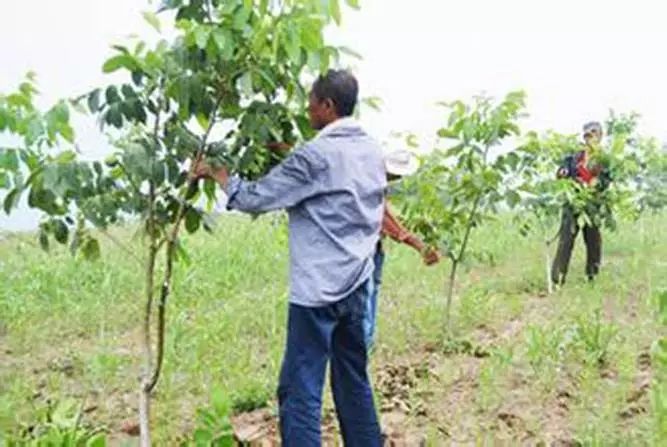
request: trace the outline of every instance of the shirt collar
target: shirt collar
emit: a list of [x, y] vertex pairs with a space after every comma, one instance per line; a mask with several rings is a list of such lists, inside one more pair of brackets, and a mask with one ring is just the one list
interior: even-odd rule
[[325, 136], [330, 134], [335, 130], [343, 127], [352, 125], [357, 126], [357, 121], [352, 117], [343, 117], [345, 118], [340, 118], [330, 123], [326, 126], [320, 130], [315, 139], [318, 139]]

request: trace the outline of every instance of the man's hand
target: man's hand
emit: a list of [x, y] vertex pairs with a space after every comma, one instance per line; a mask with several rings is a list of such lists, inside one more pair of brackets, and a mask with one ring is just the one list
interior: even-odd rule
[[598, 177], [601, 173], [603, 169], [603, 166], [600, 164], [595, 164], [597, 165], [593, 165], [590, 169], [590, 172], [596, 177]]
[[430, 266], [437, 264], [441, 259], [441, 255], [437, 250], [431, 249], [427, 249], [422, 252], [422, 258], [425, 264], [425, 265]]
[[218, 183], [224, 188], [226, 188], [228, 181], [229, 176], [227, 168], [223, 167], [218, 168], [214, 168], [209, 165], [202, 160], [194, 161], [194, 165], [191, 172], [192, 172], [191, 179], [196, 180], [203, 178], [210, 178], [214, 180]]

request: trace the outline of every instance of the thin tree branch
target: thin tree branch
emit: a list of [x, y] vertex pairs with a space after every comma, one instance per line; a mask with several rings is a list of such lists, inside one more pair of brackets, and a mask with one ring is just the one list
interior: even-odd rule
[[101, 233], [125, 253], [138, 263], [138, 264], [143, 266], [146, 262], [142, 259], [114, 236], [105, 229], [100, 229]]
[[[166, 260], [166, 266], [160, 294], [160, 298], [158, 303], [157, 362], [151, 381], [146, 386], [146, 391], [149, 392], [153, 390], [159, 380], [164, 358], [164, 340], [166, 305], [170, 292], [172, 277], [174, 253], [178, 239], [178, 234], [187, 209], [187, 202], [184, 197], [180, 203], [175, 222], [170, 234], [167, 239]], [[206, 145], [216, 121], [217, 112], [222, 100], [222, 96], [215, 103], [209, 123], [199, 148], [196, 153], [195, 158], [189, 169], [188, 177], [192, 179], [195, 167], [202, 158], [206, 149]], [[196, 180], [189, 180], [187, 190], [193, 185]]]
[[[156, 259], [158, 249], [156, 241], [155, 214], [155, 183], [151, 178], [149, 182], [147, 231], [149, 240], [148, 255], [145, 265], [145, 287], [146, 303], [143, 328], [144, 362], [140, 392], [140, 425], [141, 447], [147, 447], [151, 445], [150, 426], [150, 391], [147, 387], [152, 368], [152, 350], [150, 330], [151, 326], [151, 319], [154, 297], [154, 279]], [[158, 135], [160, 127], [161, 108], [159, 103], [153, 131], [154, 144], [159, 144]]]

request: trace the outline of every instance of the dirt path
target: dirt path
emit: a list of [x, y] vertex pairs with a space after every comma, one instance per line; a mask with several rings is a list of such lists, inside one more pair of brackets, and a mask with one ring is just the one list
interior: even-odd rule
[[[479, 443], [536, 445], [571, 446], [580, 445], [575, 436], [571, 412], [578, 398], [579, 383], [575, 373], [566, 370], [558, 374], [551, 389], [537, 387], [528, 365], [513, 365], [495, 378], [488, 366], [493, 363], [492, 353], [500, 349], [512, 349], [524, 342], [526, 326], [549, 322], [557, 313], [550, 297], [536, 296], [526, 298], [520, 317], [477, 327], [458, 352], [431, 345], [419, 346], [407, 356], [376, 359], [378, 363], [373, 369], [373, 378], [387, 446], [454, 445], [474, 445]], [[267, 409], [236, 417], [234, 423], [238, 438], [251, 445], [262, 446], [278, 445], [276, 419]], [[619, 418], [630, 426], [632, 418], [647, 411], [651, 374], [650, 355], [645, 350], [637, 358], [639, 368], [634, 387], [627, 399], [627, 405], [619, 411]], [[334, 414], [330, 409], [323, 423], [324, 446], [342, 445], [338, 437]], [[489, 378], [498, 380], [493, 391], [501, 396], [493, 405], [484, 405], [482, 387]], [[602, 367], [601, 377], [608, 373], [610, 382], [617, 379]], [[630, 299], [623, 307], [634, 308], [636, 300]], [[616, 307], [614, 314], [625, 310]], [[612, 306], [606, 303], [607, 314]]]

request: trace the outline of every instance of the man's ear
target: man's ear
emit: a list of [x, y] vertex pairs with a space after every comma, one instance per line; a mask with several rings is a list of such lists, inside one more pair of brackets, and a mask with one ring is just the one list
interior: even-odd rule
[[335, 104], [333, 100], [330, 98], [326, 98], [324, 101], [325, 104], [328, 109], [333, 113], [337, 112], [336, 111], [335, 108]]

